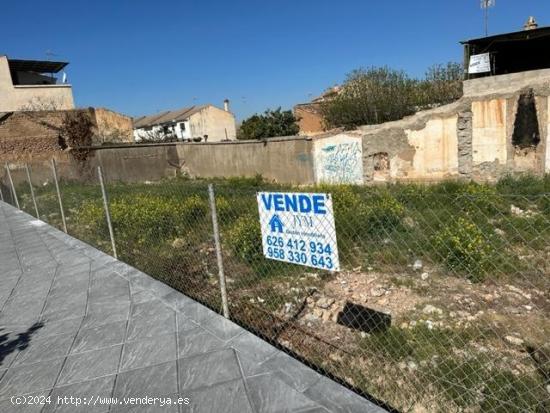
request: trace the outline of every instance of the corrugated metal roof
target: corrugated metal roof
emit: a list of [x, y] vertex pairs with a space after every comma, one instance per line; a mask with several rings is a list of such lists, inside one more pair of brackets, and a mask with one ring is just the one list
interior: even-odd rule
[[182, 108], [177, 110], [160, 112], [156, 114], [152, 115], [144, 116], [134, 119], [133, 125], [135, 129], [140, 128], [148, 127], [161, 124], [174, 122], [183, 121], [187, 119], [192, 115], [207, 107], [209, 105], [201, 105], [195, 106]]

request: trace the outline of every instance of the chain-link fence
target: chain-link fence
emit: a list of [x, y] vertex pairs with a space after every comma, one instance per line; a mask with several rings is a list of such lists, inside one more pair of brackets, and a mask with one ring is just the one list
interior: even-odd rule
[[[63, 215], [68, 233], [118, 257], [212, 308], [333, 377], [401, 411], [428, 412], [550, 412], [550, 177], [504, 178], [495, 185], [453, 182], [428, 185], [398, 184], [376, 187], [346, 186], [318, 186], [305, 189], [266, 183], [259, 179], [193, 180], [180, 177], [160, 182], [120, 183], [110, 181], [108, 170], [103, 170], [105, 198], [96, 172], [85, 178], [86, 184], [76, 182], [61, 164], [57, 167], [59, 199], [51, 163], [36, 165], [20, 165], [4, 175], [1, 188], [4, 199], [16, 206], [13, 188], [21, 209], [63, 230]], [[340, 272], [328, 271], [266, 258], [263, 250], [257, 194], [264, 191], [326, 193], [332, 198], [340, 265]], [[318, 247], [306, 245], [279, 246], [286, 252]], [[41, 169], [40, 178], [34, 176], [35, 169]], [[113, 228], [109, 231], [108, 209]], [[322, 244], [320, 255], [328, 248]]]

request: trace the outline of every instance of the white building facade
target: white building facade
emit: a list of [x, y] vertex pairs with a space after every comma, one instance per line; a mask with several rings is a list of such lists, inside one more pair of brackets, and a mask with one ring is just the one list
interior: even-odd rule
[[159, 113], [134, 119], [134, 140], [138, 142], [149, 141], [153, 142], [164, 141], [207, 142], [216, 142], [236, 139], [236, 123], [234, 115], [229, 111], [226, 103], [224, 110], [212, 105], [204, 105]]

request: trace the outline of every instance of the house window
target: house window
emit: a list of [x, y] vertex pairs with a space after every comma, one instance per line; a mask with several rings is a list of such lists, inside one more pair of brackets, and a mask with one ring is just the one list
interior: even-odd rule
[[186, 130], [185, 123], [180, 123], [179, 126], [180, 124], [180, 129], [182, 132]]

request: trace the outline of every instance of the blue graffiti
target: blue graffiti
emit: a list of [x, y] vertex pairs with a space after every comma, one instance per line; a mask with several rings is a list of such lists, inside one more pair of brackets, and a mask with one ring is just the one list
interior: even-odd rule
[[345, 143], [326, 145], [322, 150], [325, 154], [322, 165], [323, 180], [332, 183], [354, 183], [362, 181], [362, 159], [361, 150], [359, 142], [353, 142], [349, 143]]

